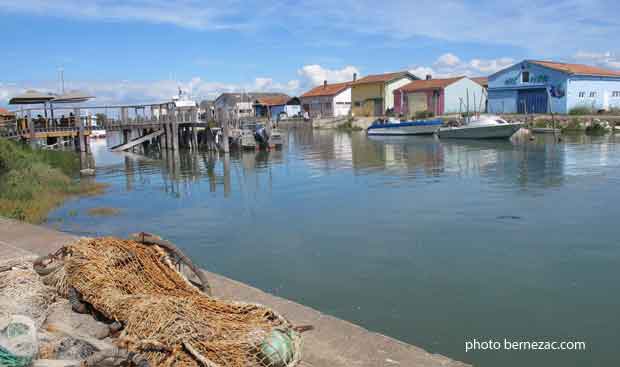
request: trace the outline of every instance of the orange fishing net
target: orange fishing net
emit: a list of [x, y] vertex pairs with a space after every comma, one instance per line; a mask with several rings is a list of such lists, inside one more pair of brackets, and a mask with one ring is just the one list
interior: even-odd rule
[[64, 266], [57, 272], [55, 281], [61, 293], [66, 293], [66, 286], [75, 288], [83, 300], [109, 319], [120, 322], [124, 327], [117, 341], [118, 346], [143, 356], [154, 366], [263, 367], [289, 367], [297, 365], [300, 359], [301, 338], [288, 321], [272, 310], [260, 305], [219, 300], [206, 295], [190, 283], [171, 263], [167, 252], [155, 245], [149, 245], [134, 241], [108, 237], [93, 239], [83, 239], [65, 248]]

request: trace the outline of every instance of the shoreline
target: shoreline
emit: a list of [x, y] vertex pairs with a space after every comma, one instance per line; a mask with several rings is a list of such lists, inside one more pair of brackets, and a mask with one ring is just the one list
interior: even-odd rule
[[[350, 322], [325, 314], [306, 306], [270, 294], [245, 284], [211, 272], [205, 271], [214, 291], [214, 297], [257, 303], [273, 308], [295, 323], [313, 325], [315, 329], [304, 334], [304, 347], [300, 367], [341, 367], [356, 366], [360, 367], [383, 366], [455, 367], [467, 367], [467, 364], [453, 360], [438, 354], [432, 354], [420, 348], [363, 328]], [[47, 228], [0, 217], [0, 260], [18, 254], [45, 255], [56, 250], [60, 247], [75, 240], [80, 237]]]

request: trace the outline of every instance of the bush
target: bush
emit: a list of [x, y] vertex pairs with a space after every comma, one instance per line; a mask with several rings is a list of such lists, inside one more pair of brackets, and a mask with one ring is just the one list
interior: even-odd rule
[[591, 109], [587, 107], [583, 106], [578, 106], [580, 107], [576, 107], [572, 108], [569, 112], [569, 115], [588, 115], [592, 113]]
[[102, 191], [103, 185], [81, 183], [71, 178], [78, 176], [80, 166], [77, 154], [69, 152], [36, 150], [22, 144], [0, 139], [0, 215], [16, 219], [37, 223], [44, 221], [49, 211], [60, 204], [69, 196], [79, 194], [95, 194]]

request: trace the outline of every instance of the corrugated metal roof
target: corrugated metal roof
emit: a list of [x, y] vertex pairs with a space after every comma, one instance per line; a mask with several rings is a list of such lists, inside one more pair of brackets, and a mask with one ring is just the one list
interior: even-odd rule
[[423, 80], [417, 80], [410, 83], [398, 89], [399, 91], [404, 92], [411, 92], [424, 90], [441, 89], [446, 87], [455, 82], [466, 77], [463, 76], [459, 76], [459, 77], [439, 79]]
[[351, 86], [352, 82], [346, 82], [342, 83], [338, 83], [323, 85], [318, 86], [305, 93], [300, 96], [302, 97], [310, 97], [329, 96], [333, 96], [338, 94], [345, 90]]
[[580, 64], [576, 64], [564, 63], [548, 61], [528, 60], [528, 62], [539, 65], [568, 74], [577, 75], [609, 76], [620, 77], [620, 71], [614, 71], [598, 67]]
[[407, 71], [401, 71], [399, 72], [385, 73], [383, 74], [369, 75], [360, 79], [353, 83], [353, 85], [360, 84], [364, 84], [382, 82], [384, 83], [407, 76], [410, 76], [414, 78], [416, 77]]

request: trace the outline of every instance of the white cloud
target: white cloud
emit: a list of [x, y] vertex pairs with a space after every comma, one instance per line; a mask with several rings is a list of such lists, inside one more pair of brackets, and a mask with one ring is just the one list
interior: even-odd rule
[[327, 29], [376, 35], [396, 40], [408, 41], [412, 38], [421, 37], [439, 40], [472, 44], [517, 46], [530, 52], [547, 56], [549, 52], [568, 54], [585, 45], [592, 47], [614, 47], [615, 34], [620, 33], [620, 24], [617, 20], [618, 2], [609, 0], [559, 0], [553, 1], [533, 0], [509, 0], [501, 1], [487, 0], [473, 1], [451, 0], [397, 0], [382, 2], [380, 6], [373, 0], [340, 0], [336, 8], [331, 0], [303, 0], [296, 4], [300, 11], [294, 12], [295, 16], [303, 19], [293, 24], [314, 29]]
[[[188, 80], [179, 82], [171, 80], [143, 81], [111, 81], [107, 82], [93, 81], [66, 82], [66, 90], [80, 90], [96, 97], [91, 104], [100, 105], [107, 105], [137, 103], [154, 103], [169, 100], [177, 94], [179, 88], [193, 96], [195, 100], [213, 99], [223, 92], [253, 91], [262, 92], [282, 92], [291, 95], [299, 94], [300, 81], [296, 80], [291, 80], [285, 83], [274, 82], [272, 78], [257, 78], [251, 82], [239, 84], [205, 81], [197, 76]], [[29, 89], [33, 89], [43, 92], [58, 92], [57, 82], [0, 83], [0, 105], [6, 106], [10, 98]]]
[[409, 68], [410, 72], [419, 77], [422, 78], [429, 74], [436, 78], [452, 77], [457, 76], [487, 76], [507, 67], [515, 63], [514, 59], [509, 58], [487, 59], [474, 58], [468, 61], [463, 61], [457, 56], [451, 53], [441, 55], [431, 66], [415, 65]]
[[74, 18], [82, 20], [129, 21], [176, 25], [181, 27], [204, 30], [221, 29], [280, 30], [285, 28], [302, 37], [301, 41], [320, 46], [357, 44], [351, 36], [371, 34], [383, 36], [385, 44], [392, 40], [409, 41], [415, 36], [452, 42], [461, 42], [489, 45], [510, 45], [545, 56], [569, 55], [581, 48], [607, 49], [615, 46], [615, 35], [620, 33], [620, 24], [617, 20], [618, 2], [613, 0], [561, 0], [551, 1], [537, 0], [473, 1], [451, 0], [395, 0], [378, 4], [372, 0], [340, 0], [335, 7], [332, 0], [302, 0], [290, 2], [279, 2], [226, 0], [214, 1], [186, 0], [89, 0], [0, 0], [0, 11]]
[[229, 1], [219, 2], [219, 6], [213, 6], [201, 1], [192, 0], [176, 1], [150, 0], [127, 0], [123, 1], [105, 0], [92, 0], [87, 2], [79, 0], [22, 0], [18, 1], [10, 0], [0, 0], [0, 10], [12, 12], [75, 18], [82, 19], [91, 19], [111, 21], [137, 21], [162, 24], [171, 24], [182, 27], [198, 29], [237, 29], [246, 27], [248, 22], [238, 22], [229, 19], [231, 15], [235, 15], [236, 1]]
[[595, 52], [579, 51], [573, 57], [574, 61], [593, 65], [611, 69], [620, 69], [620, 58], [613, 53], [609, 51], [603, 52]]
[[328, 83], [335, 83], [349, 81], [353, 79], [353, 74], [359, 74], [358, 68], [351, 66], [346, 66], [341, 69], [328, 69], [316, 64], [311, 65], [306, 65], [298, 70], [298, 75], [302, 78], [304, 86], [313, 87], [322, 84], [326, 79]]
[[442, 55], [441, 55], [437, 60], [436, 64], [447, 67], [452, 67], [459, 64], [461, 62], [459, 58], [455, 55], [451, 53], [447, 53]]

